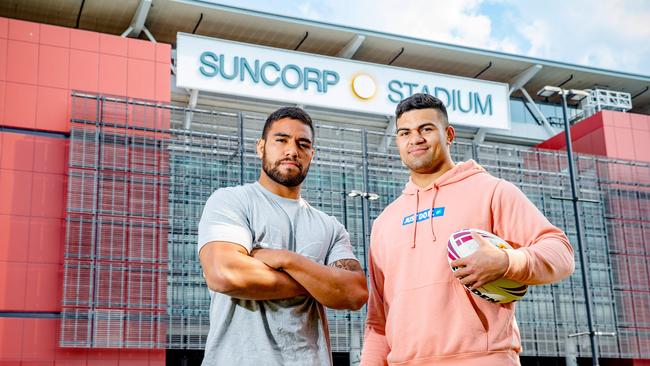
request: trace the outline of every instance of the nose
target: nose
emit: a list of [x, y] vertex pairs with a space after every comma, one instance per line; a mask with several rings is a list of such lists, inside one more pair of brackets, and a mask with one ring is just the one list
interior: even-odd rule
[[293, 142], [288, 144], [287, 145], [285, 151], [285, 155], [290, 157], [294, 157], [294, 158], [298, 156], [298, 147], [297, 143]]
[[423, 137], [419, 131], [412, 131], [410, 135], [409, 136], [409, 143], [415, 145], [415, 144], [419, 144], [425, 141], [424, 137]]

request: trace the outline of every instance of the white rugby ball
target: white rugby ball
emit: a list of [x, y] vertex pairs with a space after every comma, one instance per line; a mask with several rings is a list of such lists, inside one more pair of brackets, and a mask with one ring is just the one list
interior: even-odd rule
[[[491, 243], [497, 247], [503, 249], [513, 249], [506, 241], [491, 233], [477, 229], [463, 229], [450, 235], [447, 248], [448, 254], [448, 261], [453, 272], [460, 268], [451, 266], [451, 262], [458, 259], [466, 257], [472, 254], [478, 249], [479, 243], [474, 240], [471, 235], [473, 231], [485, 238]], [[519, 300], [524, 296], [527, 291], [528, 286], [512, 280], [506, 279], [499, 279], [475, 289], [470, 289], [466, 286], [472, 293], [488, 301], [495, 303], [507, 303]]]

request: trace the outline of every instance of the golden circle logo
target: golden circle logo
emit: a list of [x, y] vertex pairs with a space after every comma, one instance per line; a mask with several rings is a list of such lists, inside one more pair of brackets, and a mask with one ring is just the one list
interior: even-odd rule
[[374, 97], [377, 91], [377, 87], [375, 82], [372, 77], [366, 74], [359, 74], [353, 77], [351, 85], [353, 93], [355, 96], [363, 100], [368, 100]]

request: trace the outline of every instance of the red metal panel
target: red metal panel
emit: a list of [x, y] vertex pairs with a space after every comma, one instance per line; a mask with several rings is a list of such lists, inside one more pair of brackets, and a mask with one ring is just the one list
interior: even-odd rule
[[30, 219], [29, 232], [29, 240], [28, 259], [30, 263], [39, 263], [62, 264], [62, 252], [63, 238], [65, 231], [64, 223], [61, 219], [45, 218], [40, 218], [34, 217]]
[[629, 116], [632, 129], [639, 130], [647, 131], [650, 130], [650, 126], [648, 124], [648, 116], [639, 114], [631, 113], [630, 112]]
[[35, 128], [35, 123], [37, 92], [37, 87], [34, 85], [29, 85], [18, 83], [7, 82], [5, 92], [5, 107], [3, 124], [9, 126], [27, 128]]
[[128, 361], [139, 361], [140, 363], [135, 365], [141, 365], [149, 360], [149, 350], [139, 350], [121, 349], [119, 357], [120, 365], [126, 365]]
[[99, 42], [100, 48], [99, 52], [103, 54], [109, 54], [113, 55], [126, 57], [128, 48], [127, 43], [128, 38], [107, 34], [99, 34]]
[[604, 138], [608, 155], [608, 156], [612, 157], [616, 157], [618, 153], [616, 141], [616, 133], [614, 128], [610, 125], [605, 125], [603, 129]]
[[131, 58], [150, 61], [155, 61], [156, 57], [156, 44], [147, 40], [142, 40], [131, 38], [127, 38], [128, 50], [128, 57]]
[[51, 138], [36, 136], [34, 139], [34, 164], [33, 166], [34, 172], [61, 174], [65, 174], [67, 165], [66, 159], [67, 149], [67, 142], [65, 139], [55, 138]]
[[155, 99], [155, 69], [156, 63], [152, 61], [148, 61], [135, 59], [128, 59], [128, 79], [127, 96], [132, 98], [149, 99]]
[[6, 18], [0, 17], [0, 38], [7, 38], [8, 36], [8, 21], [10, 21]]
[[[163, 43], [157, 43], [155, 44], [156, 48], [156, 62], [165, 64], [169, 67], [170, 62], [171, 58], [171, 45]], [[168, 71], [169, 73], [169, 69], [168, 67]]]
[[592, 150], [594, 154], [598, 155], [607, 156], [607, 151], [604, 133], [604, 129], [600, 129], [592, 132], [591, 134], [593, 146]]
[[633, 136], [635, 152], [635, 160], [646, 162], [650, 162], [650, 131], [642, 130], [633, 130]]
[[170, 85], [170, 66], [169, 62], [165, 63], [156, 63], [156, 86], [155, 99], [159, 101], [169, 102], [171, 97]]
[[55, 366], [87, 366], [88, 364], [86, 360], [87, 359], [72, 359], [70, 360], [55, 360]]
[[[98, 91], [99, 69], [99, 57], [98, 53], [81, 50], [72, 49], [70, 52], [70, 76], [69, 86], [71, 90], [92, 91]], [[76, 32], [72, 32], [73, 36]]]
[[96, 366], [118, 366], [119, 356], [119, 349], [93, 349], [88, 351], [87, 357], [89, 365]]
[[30, 200], [32, 181], [32, 173], [19, 171], [5, 170], [0, 170], [0, 187], [3, 187], [0, 191], [0, 214], [18, 215], [27, 216], [30, 214]]
[[633, 135], [631, 128], [623, 128], [615, 127], [615, 141], [617, 148], [617, 154], [613, 157], [617, 158], [629, 160], [635, 160], [635, 153]]
[[150, 361], [146, 360], [119, 360], [118, 366], [137, 366], [148, 365]]
[[592, 138], [590, 134], [583, 136], [573, 142], [573, 147], [574, 151], [578, 152], [587, 153], [587, 154], [591, 153], [592, 143]]
[[0, 132], [3, 137], [3, 143], [1, 147], [2, 151], [0, 154], [0, 168], [5, 169], [25, 171], [32, 171], [34, 166], [33, 164], [34, 156], [34, 137], [32, 136], [19, 133], [6, 133]]
[[68, 111], [70, 100], [70, 93], [68, 89], [63, 89], [38, 86], [38, 96], [36, 116], [36, 128], [40, 130], [45, 130], [61, 132], [65, 132], [69, 131], [69, 118]]
[[[89, 351], [87, 349], [77, 348], [65, 348], [55, 347], [55, 357], [56, 365], [86, 365], [87, 360]], [[58, 329], [58, 321], [57, 323], [56, 329]]]
[[7, 73], [6, 75], [7, 81], [22, 83], [33, 85], [37, 85], [38, 65], [39, 44], [13, 40], [8, 40], [7, 55]]
[[39, 35], [40, 31], [38, 23], [29, 22], [20, 20], [9, 19], [8, 32], [9, 30], [8, 37], [10, 39], [19, 40], [28, 42], [39, 43]]
[[64, 183], [64, 176], [56, 174], [38, 173], [34, 173], [31, 195], [31, 216], [39, 217], [60, 218], [64, 217], [64, 204], [63, 199], [65, 190]]
[[[55, 26], [44, 24], [40, 24], [40, 43], [42, 44], [61, 47], [68, 48], [70, 47], [70, 37], [71, 29], [70, 28]], [[77, 30], [72, 30], [74, 32]]]
[[22, 361], [45, 361], [53, 363], [55, 356], [55, 352], [57, 345], [57, 325], [58, 323], [56, 319], [24, 319], [24, 331], [22, 339]]
[[0, 81], [0, 125], [6, 124], [4, 122], [4, 113], [5, 107], [4, 109], [5, 104], [6, 86], [6, 82], [4, 81]]
[[632, 127], [629, 115], [629, 113], [617, 112], [607, 111], [610, 116], [611, 125], [618, 128], [622, 128], [629, 129]]
[[70, 52], [69, 48], [65, 48], [46, 45], [42, 45], [39, 47], [38, 62], [38, 84], [41, 86], [48, 86], [67, 89], [69, 86], [69, 72]]
[[100, 54], [99, 88], [98, 92], [121, 96], [126, 95], [127, 85], [127, 59], [124, 57], [105, 54]]
[[149, 366], [165, 366], [166, 356], [166, 352], [163, 350], [150, 350], [149, 353]]
[[[575, 151], [591, 154], [597, 154], [591, 147], [584, 142], [581, 144], [579, 143], [575, 146], [577, 142], [584, 138], [586, 136], [590, 136], [603, 128], [603, 116], [602, 112], [600, 112], [582, 121], [571, 127], [571, 135]], [[557, 150], [562, 150], [566, 147], [564, 131], [537, 145], [538, 148]]]
[[7, 58], [8, 39], [0, 38], [0, 80], [6, 80]]
[[58, 264], [52, 264], [30, 263], [27, 267], [27, 280], [26, 280], [28, 291], [26, 291], [25, 304], [26, 309], [30, 311], [40, 311], [57, 312], [61, 310], [61, 300], [62, 272], [62, 267]]
[[0, 318], [0, 339], [2, 340], [0, 343], [0, 361], [19, 361], [21, 358], [22, 350], [23, 326], [24, 320], [15, 318]]
[[[0, 215], [0, 261], [15, 262], [26, 262], [28, 258], [28, 245], [30, 233], [29, 222], [29, 217], [23, 216]], [[1, 286], [0, 291], [2, 291]]]
[[[88, 359], [88, 365], [93, 366], [119, 366], [119, 360], [117, 359], [104, 359], [92, 360]], [[95, 352], [94, 348], [93, 350], [89, 350], [89, 354]]]
[[99, 33], [82, 30], [71, 30], [70, 39], [70, 48], [74, 49], [79, 50], [89, 51], [95, 54], [99, 52]]
[[26, 263], [11, 262], [0, 262], [0, 311], [22, 311], [26, 310], [25, 303], [26, 279], [27, 265]]

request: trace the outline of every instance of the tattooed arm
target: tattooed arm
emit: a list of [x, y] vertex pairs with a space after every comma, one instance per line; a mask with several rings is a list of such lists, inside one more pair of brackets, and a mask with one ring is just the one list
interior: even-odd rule
[[315, 262], [297, 253], [285, 250], [257, 249], [253, 251], [252, 256], [262, 261], [271, 267], [285, 272], [301, 285], [318, 301], [325, 306], [335, 309], [343, 309], [358, 310], [364, 305], [368, 297], [368, 293], [365, 274], [362, 270], [358, 261], [354, 259], [342, 259], [334, 262], [327, 266]]

